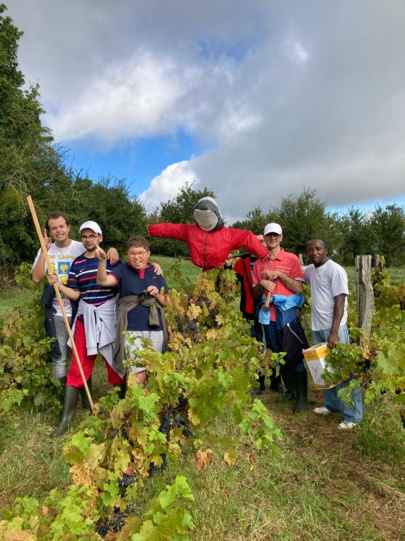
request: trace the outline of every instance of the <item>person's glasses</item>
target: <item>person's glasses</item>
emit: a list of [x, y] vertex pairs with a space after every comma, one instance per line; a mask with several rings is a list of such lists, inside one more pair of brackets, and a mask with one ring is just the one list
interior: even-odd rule
[[270, 234], [266, 234], [267, 239], [268, 238], [272, 237], [275, 238], [277, 238], [281, 235], [274, 233], [268, 233]]
[[98, 233], [97, 235], [92, 234], [94, 235], [81, 235], [81, 239], [84, 240], [94, 240], [98, 237]]
[[142, 252], [131, 253], [127, 254], [131, 257], [142, 257], [146, 254], [148, 253], [145, 251], [140, 251]]

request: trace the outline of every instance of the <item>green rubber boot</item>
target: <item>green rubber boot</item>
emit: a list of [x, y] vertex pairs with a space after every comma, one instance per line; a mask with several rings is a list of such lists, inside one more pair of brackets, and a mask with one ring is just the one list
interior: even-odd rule
[[[84, 387], [80, 387], [80, 394], [82, 402], [82, 408], [86, 410], [91, 410], [90, 405], [88, 397]], [[93, 400], [92, 389], [92, 378], [91, 374], [88, 380], [87, 379], [87, 384], [90, 394]]]
[[57, 437], [61, 435], [67, 431], [70, 422], [74, 415], [79, 395], [79, 389], [68, 385], [65, 387], [64, 406], [61, 419], [58, 426], [50, 435], [52, 437]]

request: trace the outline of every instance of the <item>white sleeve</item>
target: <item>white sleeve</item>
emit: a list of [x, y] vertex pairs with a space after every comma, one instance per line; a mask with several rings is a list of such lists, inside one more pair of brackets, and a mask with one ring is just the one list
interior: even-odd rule
[[330, 278], [331, 284], [331, 288], [332, 298], [342, 294], [349, 295], [348, 282], [347, 274], [345, 270], [339, 265], [334, 265], [331, 270]]

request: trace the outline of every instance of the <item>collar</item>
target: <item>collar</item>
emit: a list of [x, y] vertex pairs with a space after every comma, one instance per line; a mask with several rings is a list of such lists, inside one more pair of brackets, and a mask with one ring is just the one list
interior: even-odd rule
[[281, 260], [283, 257], [284, 249], [280, 247], [280, 250], [277, 255], [273, 258], [270, 256], [269, 257], [270, 261], [278, 259], [279, 260]]
[[131, 269], [137, 273], [138, 273], [140, 278], [143, 279], [145, 275], [145, 273], [151, 266], [149, 262], [147, 266], [148, 267], [143, 268], [145, 269], [138, 270], [134, 268], [128, 263], [128, 265]]

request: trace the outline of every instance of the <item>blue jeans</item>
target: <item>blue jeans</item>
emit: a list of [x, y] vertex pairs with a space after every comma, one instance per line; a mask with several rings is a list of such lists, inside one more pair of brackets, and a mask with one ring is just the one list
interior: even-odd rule
[[[361, 422], [363, 418], [363, 407], [361, 391], [359, 385], [352, 390], [350, 397], [354, 404], [353, 406], [350, 405], [343, 401], [338, 395], [339, 390], [348, 386], [351, 380], [348, 380], [330, 389], [326, 389], [323, 391], [324, 397], [324, 404], [327, 409], [332, 412], [342, 412], [344, 421], [357, 423]], [[323, 329], [325, 330], [311, 331], [313, 344], [316, 344], [320, 342], [327, 342], [330, 333], [330, 329]], [[348, 331], [346, 325], [342, 325], [339, 329], [338, 333], [340, 342], [348, 344], [350, 343]]]

